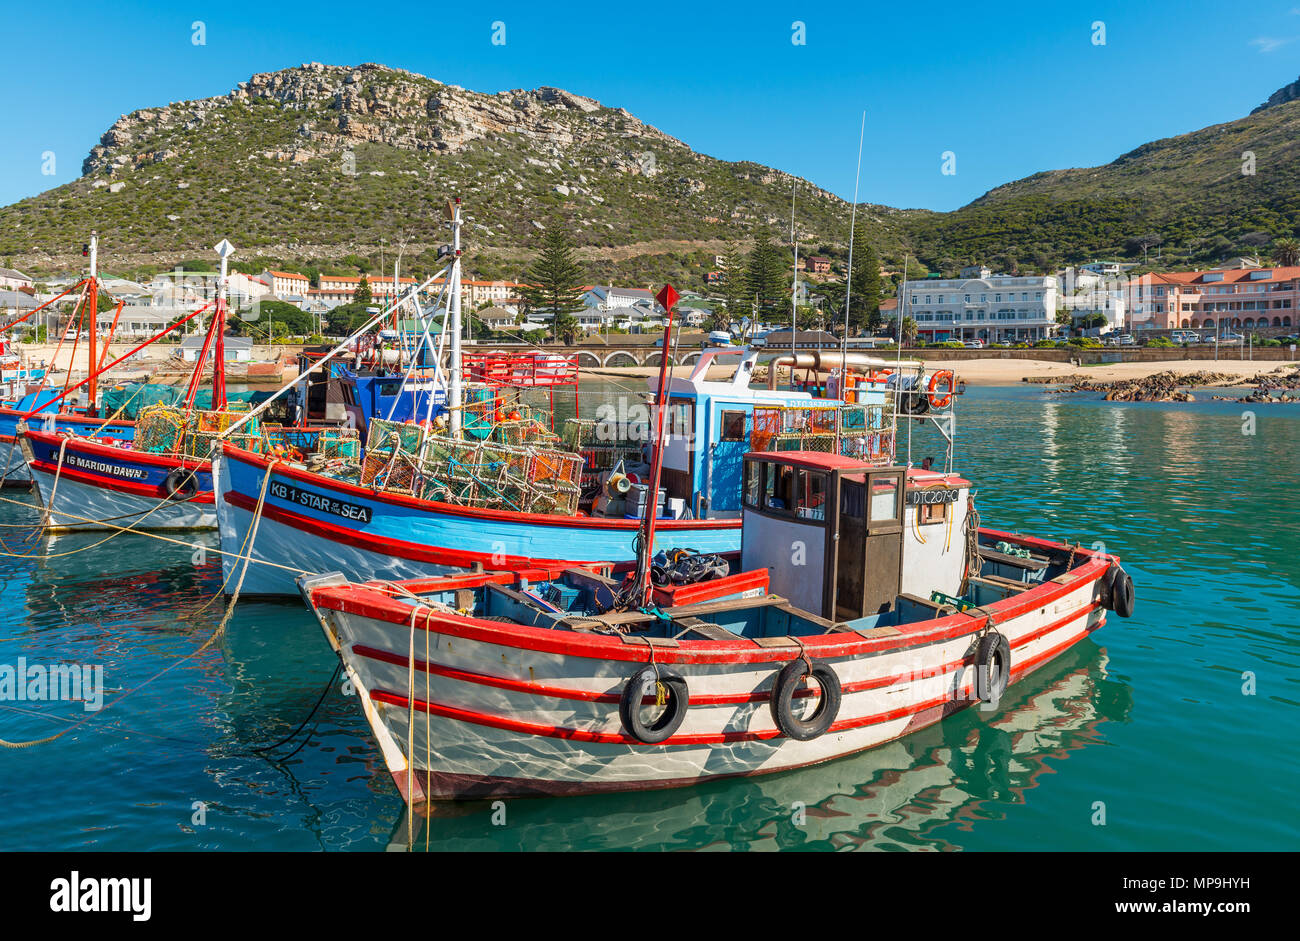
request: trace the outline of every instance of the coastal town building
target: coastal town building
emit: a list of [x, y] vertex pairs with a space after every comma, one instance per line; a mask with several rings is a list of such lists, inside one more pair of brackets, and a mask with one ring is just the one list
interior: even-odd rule
[[[309, 300], [319, 299], [335, 306], [353, 301], [362, 280], [361, 276], [340, 276], [321, 274], [319, 278], [319, 288], [305, 288], [284, 293], [297, 294]], [[365, 275], [373, 300], [377, 302], [388, 302], [395, 298], [393, 276], [373, 275]], [[408, 290], [417, 283], [414, 278], [402, 277], [397, 280], [398, 293]]]
[[310, 288], [310, 279], [301, 273], [270, 270], [266, 270], [255, 277], [267, 287], [269, 292], [279, 296], [292, 295], [305, 295]]
[[21, 272], [14, 269], [0, 268], [0, 288], [6, 289], [19, 290], [24, 288], [31, 289], [34, 285], [33, 279]]
[[[1051, 275], [1017, 276], [990, 273], [986, 268], [971, 269], [980, 276], [951, 279], [933, 278], [906, 281], [901, 292], [904, 302], [904, 315], [914, 318], [919, 338], [932, 342], [948, 340], [1019, 341], [1030, 342], [1050, 336], [1057, 330], [1056, 316], [1058, 293], [1057, 278]], [[888, 309], [882, 303], [881, 314], [891, 319], [897, 316], [897, 306]]]
[[1133, 328], [1164, 330], [1187, 328], [1195, 329], [1228, 330], [1270, 327], [1288, 328], [1294, 326], [1300, 301], [1300, 266], [1265, 268], [1233, 268], [1143, 275], [1127, 282], [1125, 298]]
[[[1077, 268], [1067, 268], [1057, 273], [1058, 289], [1058, 309], [1068, 313], [1073, 327], [1081, 328], [1091, 335], [1098, 335], [1124, 329], [1126, 324], [1126, 308], [1124, 282], [1119, 276], [1105, 275], [1081, 266]], [[1098, 316], [1105, 319], [1103, 323], [1094, 322]], [[1092, 323], [1089, 327], [1083, 328], [1084, 323]]]

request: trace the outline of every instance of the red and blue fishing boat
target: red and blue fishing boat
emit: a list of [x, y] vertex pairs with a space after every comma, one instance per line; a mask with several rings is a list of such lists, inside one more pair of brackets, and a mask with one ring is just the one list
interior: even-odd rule
[[[340, 571], [353, 580], [429, 577], [473, 566], [502, 571], [530, 564], [561, 565], [629, 561], [636, 557], [639, 527], [638, 504], [598, 496], [570, 513], [534, 512], [526, 505], [475, 505], [448, 499], [444, 488], [388, 490], [371, 479], [346, 479], [223, 442], [213, 468], [218, 525], [227, 577], [245, 550], [257, 562], [247, 570], [243, 591], [255, 594], [293, 594], [295, 571]], [[890, 463], [894, 454], [892, 410], [896, 401], [934, 400], [946, 409], [952, 400], [951, 372], [945, 390], [922, 386], [923, 363], [891, 363], [858, 354], [815, 354], [781, 357], [792, 366], [835, 366], [862, 374], [862, 385], [831, 398], [816, 398], [809, 391], [775, 389], [776, 361], [770, 363], [768, 385], [754, 387], [761, 350], [718, 348], [704, 351], [689, 377], [673, 377], [662, 396], [665, 425], [661, 488], [651, 493], [638, 478], [644, 502], [665, 507], [654, 551], [684, 545], [703, 552], [736, 551], [741, 541], [740, 471], [743, 454], [754, 448], [816, 443], [838, 453], [846, 450], [879, 463]], [[447, 334], [452, 340], [446, 412], [454, 433], [470, 436], [472, 428], [456, 429], [465, 407], [458, 379], [464, 372], [492, 386], [496, 368], [467, 369], [459, 348], [459, 290], [451, 290]], [[589, 464], [584, 473], [600, 485], [628, 487], [628, 478]], [[448, 284], [459, 284], [459, 205], [452, 220], [455, 252]], [[847, 425], [845, 407], [852, 404], [854, 421]], [[609, 423], [618, 426], [625, 417], [615, 413]]]
[[[62, 433], [130, 442], [134, 435], [134, 422], [106, 419], [98, 416], [96, 376], [104, 370], [110, 341], [125, 302], [118, 301], [111, 330], [97, 358], [97, 314], [100, 293], [105, 293], [99, 282], [97, 270], [98, 238], [93, 232], [82, 253], [89, 258], [89, 273], [86, 277], [7, 325], [6, 330], [26, 321], [69, 296], [75, 297], [67, 331], [62, 334], [54, 355], [56, 361], [68, 335], [73, 337], [67, 381], [61, 394], [46, 387], [52, 366], [44, 369], [23, 368], [4, 376], [7, 395], [0, 397], [0, 486], [31, 486], [31, 473], [17, 441], [18, 427], [37, 419], [45, 429]], [[83, 331], [86, 337], [87, 379], [75, 386], [71, 385], [71, 372]], [[87, 387], [87, 404], [75, 405], [69, 395], [82, 386]], [[6, 354], [8, 341], [0, 341]]]
[[[215, 436], [238, 423], [246, 426], [239, 438], [250, 448], [281, 454], [291, 452], [302, 461], [323, 453], [333, 456], [348, 444], [347, 434], [334, 427], [265, 427], [248, 422], [249, 414], [228, 410], [225, 373], [226, 271], [234, 247], [224, 240], [216, 247], [221, 259], [221, 275], [215, 309], [180, 408], [160, 405], [142, 409], [132, 441], [113, 440], [97, 435], [78, 435], [69, 426], [35, 428], [19, 425], [18, 439], [40, 503], [46, 508], [45, 523], [51, 529], [91, 529], [125, 527], [140, 530], [216, 528], [211, 467], [208, 455]], [[208, 358], [212, 360], [212, 408], [198, 411], [194, 406]], [[351, 432], [352, 458], [359, 456], [359, 443]]]

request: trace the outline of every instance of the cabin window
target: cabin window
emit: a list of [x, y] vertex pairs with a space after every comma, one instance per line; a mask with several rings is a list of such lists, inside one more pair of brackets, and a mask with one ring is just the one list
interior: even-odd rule
[[796, 515], [802, 519], [825, 520], [825, 501], [828, 488], [826, 474], [807, 470], [799, 470], [797, 476], [797, 498], [795, 508]]
[[378, 392], [381, 397], [391, 397], [398, 394], [402, 384], [400, 381], [392, 381], [379, 383]]
[[721, 416], [721, 442], [744, 442], [745, 436], [746, 415], [744, 411], [722, 411]]
[[786, 511], [791, 507], [794, 489], [794, 469], [784, 465], [768, 464], [767, 468], [764, 491], [764, 508], [769, 510]]
[[870, 521], [874, 523], [887, 522], [898, 518], [899, 477], [878, 477], [871, 480]]
[[669, 439], [674, 437], [688, 441], [693, 438], [694, 426], [694, 401], [689, 399], [672, 399], [669, 404], [668, 425], [668, 433]]
[[945, 522], [947, 518], [948, 502], [933, 504], [922, 504], [917, 507], [920, 525], [925, 525]]
[[760, 494], [763, 488], [763, 478], [764, 470], [768, 465], [750, 461], [745, 463], [745, 504], [750, 507], [760, 508]]
[[865, 489], [861, 482], [854, 482], [847, 479], [841, 487], [841, 500], [840, 509], [841, 517], [850, 518], [860, 521], [864, 519], [864, 495]]

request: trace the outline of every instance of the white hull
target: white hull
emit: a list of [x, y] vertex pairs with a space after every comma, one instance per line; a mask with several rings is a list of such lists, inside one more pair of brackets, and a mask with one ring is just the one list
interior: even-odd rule
[[55, 490], [54, 474], [37, 469], [32, 475], [38, 504], [43, 507], [47, 506], [50, 494], [54, 494], [54, 506], [50, 508], [50, 528], [76, 530], [103, 530], [135, 526], [140, 529], [155, 530], [180, 529], [212, 529], [217, 525], [214, 504], [180, 501], [166, 501], [159, 507], [159, 498], [134, 495], [82, 483], [61, 474]]
[[0, 442], [0, 485], [26, 486], [31, 483], [32, 477], [29, 466], [18, 442]]
[[[396, 556], [385, 556], [314, 535], [262, 515], [259, 522], [240, 591], [241, 595], [297, 595], [296, 579], [299, 575], [341, 570], [356, 574], [359, 579], [404, 579], [444, 575], [456, 570], [451, 567], [415, 561]], [[221, 491], [218, 483], [214, 524], [218, 530], [222, 555], [223, 580], [231, 593], [245, 566], [241, 554], [253, 522], [253, 513], [221, 500]], [[214, 479], [220, 474], [214, 470]]]
[[[687, 785], [712, 777], [759, 774], [796, 768], [855, 753], [901, 737], [973, 703], [973, 647], [984, 622], [977, 618], [955, 637], [901, 650], [861, 650], [863, 634], [835, 635], [859, 644], [858, 653], [837, 657], [825, 648], [810, 649], [815, 661], [832, 665], [844, 689], [838, 717], [827, 733], [807, 742], [781, 736], [776, 729], [766, 697], [780, 668], [798, 654], [799, 647], [745, 648], [765, 658], [754, 664], [724, 658], [719, 663], [673, 649], [660, 652], [661, 663], [688, 682], [691, 704], [681, 726], [664, 745], [642, 745], [623, 734], [617, 700], [629, 676], [647, 661], [641, 646], [635, 659], [580, 656], [491, 642], [420, 629], [417, 617], [414, 734], [409, 741], [408, 658], [409, 626], [368, 615], [318, 607], [330, 642], [340, 653], [398, 788], [405, 791], [408, 754], [414, 767], [415, 800], [646, 789]], [[1090, 578], [1059, 598], [996, 625], [1011, 643], [1012, 681], [1041, 666], [1104, 623], [1096, 578]], [[423, 670], [426, 635], [434, 673]]]

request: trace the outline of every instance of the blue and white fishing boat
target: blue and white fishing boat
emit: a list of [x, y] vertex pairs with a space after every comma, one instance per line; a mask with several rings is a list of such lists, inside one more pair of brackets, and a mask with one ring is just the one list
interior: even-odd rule
[[[294, 594], [294, 571], [341, 571], [351, 579], [427, 577], [477, 565], [498, 571], [529, 563], [572, 564], [625, 561], [636, 557], [637, 515], [626, 507], [610, 512], [602, 499], [575, 513], [533, 512], [526, 506], [470, 505], [409, 487], [397, 493], [366, 480], [348, 480], [224, 443], [213, 467], [217, 518], [228, 576], [244, 550], [258, 563], [249, 566], [243, 591], [256, 594]], [[818, 446], [887, 465], [894, 457], [892, 406], [898, 397], [888, 377], [907, 375], [909, 398], [926, 397], [919, 384], [924, 364], [886, 361], [855, 354], [821, 354], [815, 363], [798, 353], [783, 359], [796, 368], [834, 365], [861, 376], [861, 385], [834, 398], [816, 398], [810, 392], [777, 390], [774, 375], [766, 388], [753, 385], [760, 350], [707, 349], [689, 377], [672, 379], [667, 396], [662, 498], [666, 513], [655, 549], [683, 546], [710, 552], [736, 551], [740, 544], [740, 476], [742, 455], [755, 448], [800, 446], [814, 438]], [[459, 288], [450, 290], [447, 336], [451, 338], [445, 411], [451, 436], [470, 437], [472, 430], [462, 419], [466, 401], [462, 385]], [[454, 255], [447, 283], [460, 285], [459, 212], [457, 204], [453, 223]], [[730, 375], [720, 380], [711, 374], [721, 365], [731, 365]], [[255, 539], [249, 540], [255, 516], [259, 522]]]

